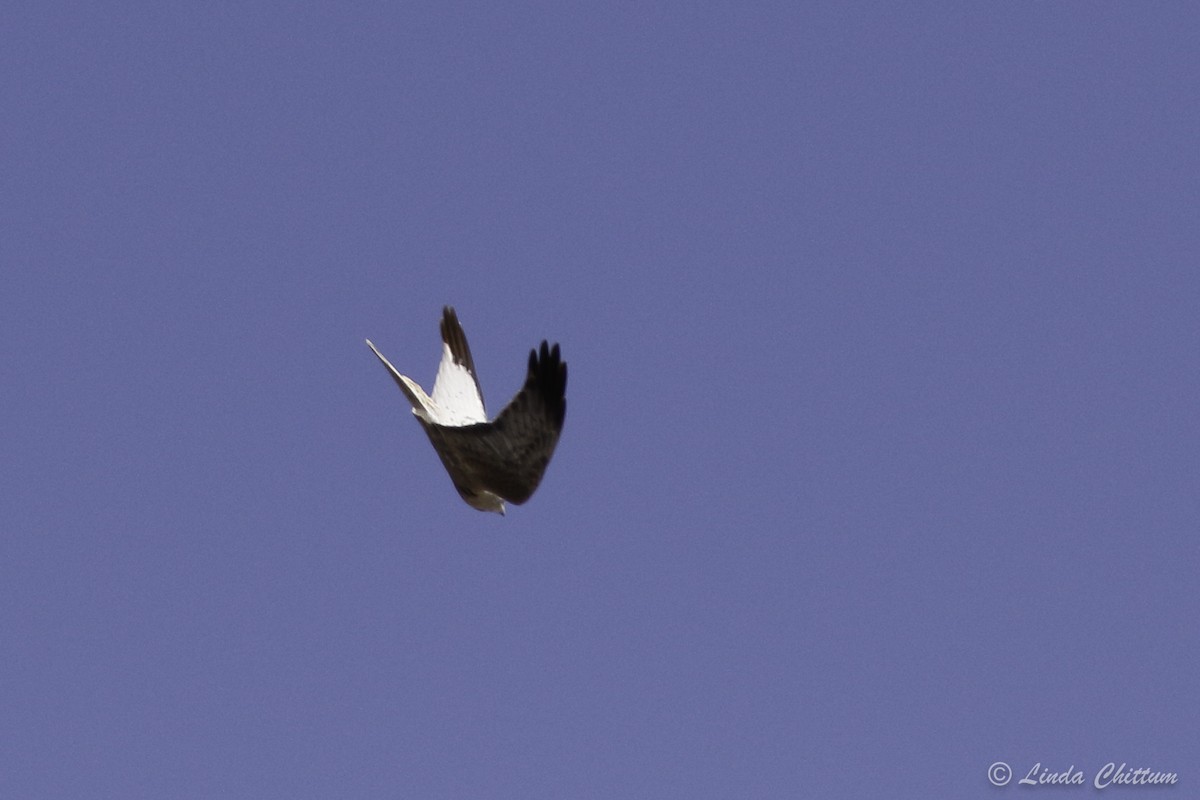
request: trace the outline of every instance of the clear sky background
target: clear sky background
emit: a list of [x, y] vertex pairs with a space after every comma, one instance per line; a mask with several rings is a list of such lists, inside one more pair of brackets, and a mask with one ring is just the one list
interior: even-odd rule
[[[0, 43], [0, 525], [0, 796], [15, 798], [481, 798], [1004, 797], [1023, 791], [988, 784], [992, 762], [1096, 772], [1109, 761], [1179, 773], [1181, 799], [1200, 785], [1200, 439], [1196, 409], [1200, 382], [1200, 14], [1187, 4], [401, 3], [313, 4], [28, 3], [6, 8]], [[440, 353], [437, 324], [444, 303], [459, 309], [493, 413], [521, 386], [529, 347], [557, 340], [571, 368], [565, 433], [538, 494], [503, 518], [466, 507], [364, 337], [428, 388]]]

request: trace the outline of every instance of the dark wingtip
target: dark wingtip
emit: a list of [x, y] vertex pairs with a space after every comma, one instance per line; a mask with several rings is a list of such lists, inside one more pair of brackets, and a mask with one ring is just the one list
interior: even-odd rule
[[544, 339], [538, 348], [531, 350], [529, 360], [529, 380], [536, 386], [539, 393], [551, 412], [557, 426], [561, 428], [565, 415], [566, 402], [565, 397], [567, 366], [561, 359], [560, 349], [557, 343], [552, 347]]
[[455, 362], [466, 367], [473, 377], [475, 376], [475, 367], [466, 335], [458, 319], [455, 309], [448, 305], [443, 307], [443, 315], [440, 325], [442, 341], [449, 346]]

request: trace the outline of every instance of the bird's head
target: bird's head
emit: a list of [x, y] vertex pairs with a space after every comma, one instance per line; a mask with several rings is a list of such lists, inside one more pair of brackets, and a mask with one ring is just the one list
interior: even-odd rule
[[469, 505], [480, 511], [491, 512], [497, 513], [501, 515], [505, 515], [506, 510], [504, 501], [498, 496], [490, 492], [482, 491], [470, 495], [464, 494], [462, 495]]

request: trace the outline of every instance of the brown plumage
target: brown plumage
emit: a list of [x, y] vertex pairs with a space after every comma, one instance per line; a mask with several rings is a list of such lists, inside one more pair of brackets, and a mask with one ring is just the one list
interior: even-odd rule
[[538, 349], [530, 351], [525, 385], [493, 420], [488, 422], [467, 339], [454, 310], [446, 306], [440, 325], [444, 349], [432, 397], [426, 395], [419, 385], [397, 371], [368, 340], [370, 346], [406, 396], [463, 500], [476, 509], [504, 513], [504, 500], [518, 505], [527, 501], [539, 485], [556, 446], [565, 419], [567, 368], [560, 355], [559, 346], [543, 341]]

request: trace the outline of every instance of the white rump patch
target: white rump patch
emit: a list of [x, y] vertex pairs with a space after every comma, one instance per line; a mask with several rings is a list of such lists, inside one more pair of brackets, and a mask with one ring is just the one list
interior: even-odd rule
[[465, 366], [455, 363], [449, 345], [443, 343], [443, 355], [439, 367], [432, 394], [433, 407], [429, 410], [436, 416], [431, 420], [440, 425], [461, 426], [487, 422], [487, 417], [481, 395], [475, 378]]

